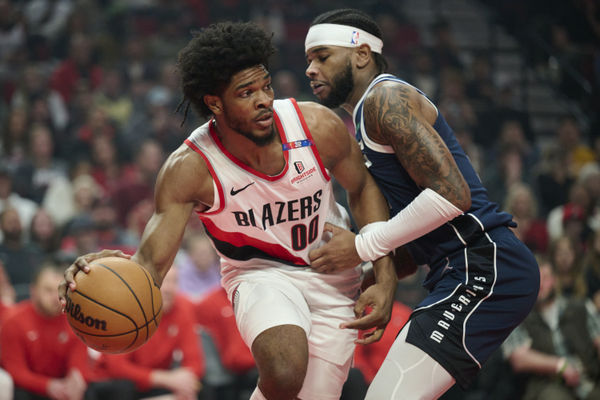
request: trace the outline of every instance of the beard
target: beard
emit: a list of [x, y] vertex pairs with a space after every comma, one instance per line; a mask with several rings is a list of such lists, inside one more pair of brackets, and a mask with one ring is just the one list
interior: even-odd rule
[[343, 71], [334, 78], [331, 87], [331, 91], [328, 96], [322, 99], [321, 104], [329, 108], [336, 108], [342, 105], [348, 98], [354, 88], [352, 68], [349, 61]]
[[246, 125], [245, 127], [245, 122], [240, 119], [232, 118], [227, 117], [226, 121], [227, 125], [237, 133], [253, 142], [256, 146], [262, 147], [266, 146], [274, 141], [276, 137], [276, 132], [273, 123], [270, 130], [266, 135], [261, 136], [254, 134]]

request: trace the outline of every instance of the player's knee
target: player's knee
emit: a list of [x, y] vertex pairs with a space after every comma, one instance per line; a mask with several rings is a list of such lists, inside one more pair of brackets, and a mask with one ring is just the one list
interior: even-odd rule
[[306, 367], [287, 365], [289, 366], [275, 370], [271, 370], [267, 373], [260, 375], [259, 386], [266, 398], [270, 400], [273, 399], [295, 399], [297, 395], [301, 390], [306, 372]]
[[259, 386], [263, 394], [269, 399], [294, 399], [301, 389], [306, 374], [308, 363], [308, 344], [305, 333], [300, 327], [292, 325], [285, 325], [272, 328], [260, 334], [255, 340], [252, 346], [252, 351], [256, 361], [259, 372]]

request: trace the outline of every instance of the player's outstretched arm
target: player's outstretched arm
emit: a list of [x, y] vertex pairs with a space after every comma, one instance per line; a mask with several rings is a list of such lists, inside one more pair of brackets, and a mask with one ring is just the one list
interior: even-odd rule
[[146, 268], [150, 272], [157, 284], [161, 284], [173, 261], [179, 247], [192, 210], [205, 208], [212, 204], [213, 189], [212, 184], [212, 179], [204, 162], [200, 156], [183, 144], [182, 146], [171, 154], [159, 172], [155, 188], [155, 210], [144, 230], [138, 250], [133, 256], [127, 255], [120, 251], [112, 250], [105, 250], [95, 253], [90, 253], [79, 257], [65, 271], [64, 278], [59, 287], [59, 296], [64, 309], [67, 289], [76, 290], [76, 285], [74, 279], [75, 274], [80, 271], [89, 272], [89, 263], [96, 259], [111, 256], [130, 258]]

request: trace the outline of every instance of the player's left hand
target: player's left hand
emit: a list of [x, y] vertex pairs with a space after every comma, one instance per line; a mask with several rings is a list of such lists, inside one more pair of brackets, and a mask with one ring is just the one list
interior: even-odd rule
[[[340, 327], [347, 329], [356, 329], [365, 330], [375, 328], [374, 330], [367, 332], [360, 338], [355, 341], [356, 344], [369, 344], [380, 340], [391, 317], [395, 290], [395, 285], [391, 285], [384, 283], [377, 283], [370, 286], [361, 294], [354, 307], [354, 311], [357, 319], [341, 324]], [[364, 314], [367, 307], [371, 307], [371, 313]]]
[[329, 223], [325, 223], [324, 232], [329, 232], [332, 236], [329, 242], [309, 253], [309, 257], [311, 261], [311, 267], [318, 272], [323, 273], [333, 273], [355, 267], [362, 262], [355, 248], [355, 234], [348, 230]]

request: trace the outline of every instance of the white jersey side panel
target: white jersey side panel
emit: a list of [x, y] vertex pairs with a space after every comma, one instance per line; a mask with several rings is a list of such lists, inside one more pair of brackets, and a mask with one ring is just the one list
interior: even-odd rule
[[199, 215], [221, 259], [221, 271], [223, 276], [240, 269], [260, 267], [262, 260], [266, 266], [280, 264], [301, 267], [309, 265], [308, 253], [320, 245], [323, 238], [323, 227], [326, 221], [349, 228], [349, 217], [343, 208], [335, 203], [330, 177], [322, 163], [295, 100], [289, 99], [274, 101], [274, 118], [282, 143], [290, 149], [283, 151], [286, 162], [282, 172], [272, 177], [254, 170], [242, 163], [227, 151], [220, 142], [214, 130], [212, 120], [194, 131], [185, 142], [205, 159], [215, 183], [215, 200], [212, 207]]

